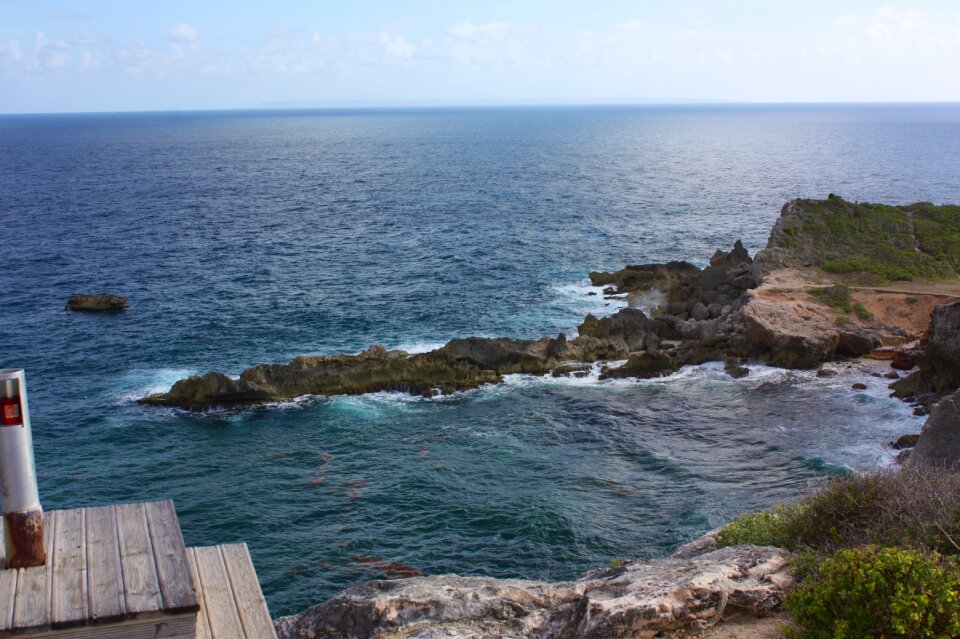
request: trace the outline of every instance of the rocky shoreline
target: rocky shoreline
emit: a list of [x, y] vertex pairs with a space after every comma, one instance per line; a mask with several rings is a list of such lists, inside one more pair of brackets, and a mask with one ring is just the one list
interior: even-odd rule
[[[453, 340], [433, 351], [416, 355], [375, 345], [357, 355], [299, 356], [287, 364], [265, 364], [246, 369], [236, 380], [219, 371], [180, 380], [168, 391], [137, 400], [142, 404], [195, 410], [269, 403], [309, 395], [335, 395], [395, 391], [427, 396], [451, 393], [503, 382], [503, 376], [512, 373], [570, 375], [582, 371], [582, 364], [602, 361], [601, 378], [628, 377], [645, 378], [671, 374], [685, 365], [721, 360], [733, 376], [748, 374], [747, 361], [789, 368], [816, 368], [833, 359], [865, 356], [883, 347], [902, 346], [920, 337], [915, 327], [902, 326], [897, 316], [878, 318], [858, 300], [852, 301], [857, 316], [846, 315], [828, 295], [852, 296], [847, 286], [817, 268], [808, 252], [786, 248], [784, 244], [799, 246], [795, 229], [804, 219], [805, 211], [817, 211], [824, 201], [796, 200], [786, 204], [765, 248], [752, 259], [739, 240], [729, 252], [717, 251], [704, 269], [683, 261], [628, 266], [618, 272], [590, 272], [591, 281], [609, 296], [625, 297], [631, 305], [604, 319], [587, 315], [572, 340], [564, 334], [533, 340], [473, 337]], [[664, 300], [650, 317], [632, 304], [654, 291]], [[928, 384], [912, 385], [914, 380], [897, 391], [923, 400]], [[799, 280], [799, 286], [786, 293], [780, 284], [787, 275]], [[954, 297], [938, 295], [937, 303], [960, 298], [960, 287]]]
[[[897, 447], [914, 448], [908, 464], [960, 465], [960, 326], [960, 283], [922, 279], [888, 285], [877, 273], [915, 272], [938, 277], [958, 273], [942, 257], [922, 252], [923, 243], [905, 230], [919, 216], [938, 213], [930, 204], [902, 207], [850, 204], [833, 195], [827, 200], [795, 200], [786, 204], [765, 248], [752, 259], [739, 240], [729, 252], [718, 251], [703, 270], [687, 262], [633, 265], [612, 273], [590, 272], [591, 281], [608, 295], [635, 301], [657, 291], [664, 300], [650, 316], [632, 305], [604, 319], [587, 315], [573, 340], [563, 335], [532, 340], [476, 338], [454, 339], [435, 351], [415, 355], [374, 346], [356, 355], [298, 357], [288, 364], [265, 364], [245, 370], [237, 380], [216, 372], [180, 380], [167, 392], [140, 399], [139, 403], [192, 410], [260, 404], [307, 395], [356, 394], [388, 390], [431, 396], [500, 383], [510, 373], [582, 375], [587, 366], [600, 361], [601, 378], [668, 376], [685, 365], [721, 360], [732, 377], [748, 376], [750, 363], [815, 370], [828, 377], [827, 362], [866, 356], [889, 362], [894, 371], [911, 371], [904, 379], [891, 372], [893, 394], [916, 404], [918, 413], [934, 408], [920, 438], [902, 438]], [[744, 545], [718, 549], [711, 533], [665, 559], [623, 562], [574, 581], [557, 583], [455, 576], [421, 576], [361, 584], [299, 614], [275, 620], [280, 639], [316, 638], [359, 639], [523, 637], [561, 639], [576, 637], [776, 637], [776, 624], [751, 620], [728, 632], [719, 630], [730, 617], [764, 618], [776, 613], [793, 579], [786, 566], [787, 552], [779, 548]], [[893, 245], [857, 239], [875, 212], [890, 229], [890, 219], [911, 218], [891, 232]], [[901, 250], [916, 251], [904, 264], [883, 262], [888, 253], [901, 260]]]

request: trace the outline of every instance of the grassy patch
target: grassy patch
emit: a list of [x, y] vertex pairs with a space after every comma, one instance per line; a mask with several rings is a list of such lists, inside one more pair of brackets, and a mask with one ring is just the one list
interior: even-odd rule
[[819, 301], [827, 305], [834, 310], [840, 312], [848, 312], [851, 310], [852, 296], [850, 289], [844, 285], [838, 285], [834, 286], [808, 289], [808, 293]]
[[858, 302], [854, 302], [852, 306], [852, 310], [859, 319], [864, 320], [870, 320], [874, 318], [873, 313], [862, 304]]
[[851, 321], [849, 317], [844, 315], [839, 315], [834, 320], [835, 325], [840, 326], [844, 326], [850, 324]]
[[790, 255], [788, 261], [796, 265], [815, 264], [834, 274], [866, 275], [880, 280], [955, 279], [960, 268], [960, 206], [936, 206], [925, 203], [902, 206], [848, 202], [832, 194], [827, 200], [804, 200], [800, 201], [801, 213], [787, 225], [774, 230], [770, 245], [786, 248]]

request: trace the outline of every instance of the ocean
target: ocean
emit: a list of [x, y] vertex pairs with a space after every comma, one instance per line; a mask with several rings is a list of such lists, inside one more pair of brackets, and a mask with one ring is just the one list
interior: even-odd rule
[[[218, 369], [234, 375], [258, 362], [286, 362], [297, 354], [356, 352], [374, 343], [417, 352], [469, 335], [529, 338], [575, 332], [585, 313], [608, 314], [620, 307], [591, 292], [587, 272], [682, 258], [701, 264], [740, 238], [752, 253], [762, 247], [782, 205], [789, 199], [837, 193], [850, 200], [960, 202], [960, 105], [637, 106], [98, 114], [0, 117], [0, 367], [26, 368], [42, 504], [48, 509], [172, 497], [188, 545], [247, 541], [273, 615], [291, 614], [379, 574], [369, 557], [407, 564], [423, 572], [566, 580], [619, 558], [656, 557], [744, 511], [795, 498], [823, 476], [890, 463], [885, 443], [923, 423], [861, 365], [844, 365], [836, 378], [759, 366], [737, 381], [715, 364], [687, 368], [668, 378], [642, 381], [510, 376], [504, 385], [428, 400], [388, 392], [356, 397], [307, 398], [271, 407], [195, 414], [137, 406], [135, 400], [188, 375]], [[67, 296], [100, 291], [128, 295], [131, 308], [108, 316], [65, 312]], [[865, 393], [849, 389], [856, 380], [869, 384]]]

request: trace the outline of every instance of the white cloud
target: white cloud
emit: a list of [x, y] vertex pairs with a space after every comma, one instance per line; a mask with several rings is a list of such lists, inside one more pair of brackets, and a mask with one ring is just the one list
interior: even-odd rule
[[19, 41], [15, 40], [11, 40], [4, 46], [5, 57], [10, 60], [15, 62], [22, 59], [22, 53]]
[[510, 36], [516, 29], [511, 23], [502, 21], [494, 21], [481, 24], [475, 24], [471, 22], [463, 22], [453, 25], [450, 30], [450, 34], [459, 38], [471, 40], [503, 40]]
[[646, 27], [646, 23], [639, 20], [632, 20], [621, 23], [615, 27], [614, 31], [626, 33], [634, 33], [643, 31]]
[[72, 22], [88, 20], [91, 19], [89, 15], [77, 13], [65, 10], [56, 10], [47, 15], [47, 18], [53, 20], [63, 22]]
[[200, 43], [200, 36], [197, 26], [185, 23], [177, 23], [171, 28], [169, 36], [172, 42], [194, 47], [199, 47]]
[[393, 35], [382, 31], [379, 35], [379, 41], [383, 44], [387, 54], [395, 57], [408, 59], [413, 57], [417, 49], [415, 45], [402, 36]]

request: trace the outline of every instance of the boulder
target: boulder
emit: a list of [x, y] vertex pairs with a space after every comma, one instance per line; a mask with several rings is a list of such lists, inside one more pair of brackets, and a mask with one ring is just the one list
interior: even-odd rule
[[92, 312], [111, 312], [120, 311], [126, 309], [128, 305], [127, 297], [123, 296], [104, 294], [84, 294], [70, 297], [66, 304], [66, 308], [71, 311]]
[[934, 399], [942, 397], [960, 387], [960, 301], [935, 307], [931, 314], [931, 320], [925, 336], [921, 343], [922, 352], [917, 361], [919, 370], [891, 385], [897, 396], [906, 399], [916, 399], [928, 393]]
[[960, 471], [960, 389], [940, 400], [932, 406], [929, 416], [921, 430], [920, 436], [908, 459], [908, 464], [913, 466], [935, 468], [946, 468], [951, 470]]
[[631, 353], [625, 365], [614, 368], [604, 368], [600, 375], [600, 379], [633, 377], [642, 378], [660, 377], [674, 373], [681, 368], [684, 362], [673, 358], [662, 352], [645, 352]]
[[699, 273], [701, 269], [685, 261], [671, 261], [664, 264], [653, 264], [629, 265], [620, 271], [612, 272], [590, 272], [589, 277], [593, 286], [601, 286], [612, 285], [612, 289], [615, 293], [642, 292], [654, 288], [665, 290], [681, 279]]
[[890, 442], [891, 447], [896, 450], [900, 450], [915, 447], [919, 440], [920, 434], [906, 434], [901, 436], [894, 441]]
[[791, 305], [768, 301], [761, 298], [752, 298], [741, 310], [741, 314], [747, 347], [756, 357], [785, 368], [816, 368], [833, 355], [839, 342], [839, 336], [829, 321], [818, 316], [804, 317]]
[[647, 339], [650, 334], [655, 336], [666, 335], [669, 331], [668, 325], [661, 321], [648, 318], [642, 310], [633, 308], [624, 308], [611, 316], [599, 319], [591, 314], [587, 315], [578, 329], [579, 334], [600, 339], [619, 338], [625, 341], [629, 351], [642, 350], [652, 343]]
[[210, 372], [202, 376], [194, 376], [177, 381], [169, 392], [154, 395], [138, 400], [141, 404], [184, 408], [190, 410], [203, 410], [215, 407], [229, 407], [241, 404], [254, 404], [280, 400], [280, 395], [273, 390], [245, 380], [235, 380], [220, 372]]
[[493, 370], [503, 374], [519, 372], [541, 374], [549, 370], [555, 359], [564, 357], [570, 352], [565, 336], [561, 334], [557, 339], [545, 338], [538, 340], [523, 340], [507, 338], [484, 338], [474, 337], [452, 340], [436, 352], [448, 355], [457, 361], [468, 362], [482, 369]]
[[580, 378], [588, 376], [592, 370], [592, 364], [574, 363], [569, 363], [555, 367], [551, 372], [551, 376], [556, 378], [565, 377], [575, 377]]
[[279, 639], [412, 639], [522, 637], [541, 639], [651, 639], [673, 633], [697, 632], [719, 620], [726, 609], [761, 617], [776, 611], [793, 580], [786, 567], [787, 553], [779, 549], [745, 545], [729, 547], [691, 557], [627, 562], [617, 568], [593, 572], [579, 581], [555, 583], [447, 575], [371, 582], [350, 588], [334, 598], [296, 615], [274, 621]]

